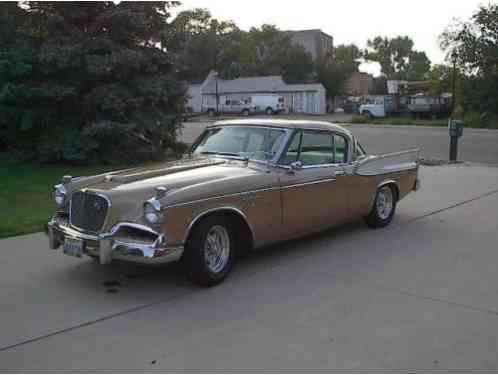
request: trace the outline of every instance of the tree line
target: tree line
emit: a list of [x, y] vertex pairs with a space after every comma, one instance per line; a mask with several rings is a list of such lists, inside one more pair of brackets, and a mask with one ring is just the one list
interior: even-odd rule
[[212, 69], [218, 71], [223, 78], [274, 75], [282, 75], [287, 83], [322, 82], [330, 97], [343, 94], [346, 81], [359, 67], [362, 61], [376, 61], [381, 65], [382, 77], [374, 81], [374, 93], [385, 93], [385, 79], [426, 80], [431, 81], [431, 91], [435, 94], [451, 90], [455, 81], [459, 113], [484, 126], [496, 124], [498, 92], [498, 5], [481, 6], [468, 22], [452, 25], [440, 36], [441, 46], [448, 53], [447, 64], [433, 66], [424, 51], [415, 50], [413, 40], [407, 36], [389, 38], [378, 36], [370, 38], [364, 50], [353, 44], [339, 45], [315, 61], [301, 46], [293, 44], [289, 34], [270, 24], [244, 31], [233, 22], [215, 19], [205, 8], [183, 11], [172, 17], [172, 9], [179, 5], [177, 1], [157, 2], [89, 2], [67, 3], [29, 2], [0, 4], [0, 152], [8, 152], [20, 158], [45, 161], [88, 162], [124, 162], [158, 159], [182, 149], [176, 139], [185, 102], [186, 82], [201, 82]]

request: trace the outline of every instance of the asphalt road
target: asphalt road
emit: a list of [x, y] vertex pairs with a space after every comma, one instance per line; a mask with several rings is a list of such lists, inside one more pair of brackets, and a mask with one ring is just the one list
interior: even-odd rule
[[185, 370], [308, 371], [319, 370], [360, 371], [498, 371], [498, 250], [498, 167], [453, 165], [436, 167], [421, 167], [422, 189], [400, 203], [395, 222], [385, 229], [373, 230], [358, 222], [316, 236], [271, 247], [255, 253], [239, 262], [225, 283], [213, 289], [199, 289], [186, 282], [174, 267], [151, 269], [115, 264], [101, 266], [89, 259], [80, 260], [49, 250], [43, 234], [34, 234], [0, 241], [0, 371], [181, 371]]
[[[413, 148], [420, 148], [422, 157], [429, 159], [448, 160], [449, 154], [449, 136], [447, 128], [433, 127], [371, 125], [344, 125], [342, 125], [352, 131], [369, 153], [374, 154], [379, 154]], [[459, 140], [459, 160], [477, 163], [485, 163], [498, 165], [498, 130], [476, 129], [465, 129], [463, 137]], [[201, 122], [185, 123], [181, 138], [184, 142], [192, 143], [208, 123]]]

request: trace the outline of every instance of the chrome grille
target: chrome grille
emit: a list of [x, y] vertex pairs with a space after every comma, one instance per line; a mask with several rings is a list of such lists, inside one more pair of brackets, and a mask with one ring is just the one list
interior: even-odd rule
[[105, 222], [109, 205], [107, 199], [99, 195], [91, 193], [81, 192], [77, 192], [72, 195], [70, 210], [70, 222], [73, 227], [86, 231], [93, 232], [97, 232], [101, 230]]

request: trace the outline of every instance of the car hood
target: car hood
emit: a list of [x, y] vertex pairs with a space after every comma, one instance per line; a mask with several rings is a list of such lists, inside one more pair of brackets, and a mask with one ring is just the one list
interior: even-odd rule
[[267, 176], [267, 167], [261, 163], [210, 157], [190, 157], [178, 161], [159, 164], [154, 166], [135, 168], [107, 173], [95, 176], [76, 179], [70, 184], [70, 193], [80, 190], [96, 193], [107, 197], [111, 203], [110, 218], [107, 222], [114, 223], [121, 221], [140, 221], [143, 215], [143, 203], [155, 196], [156, 187], [164, 187], [168, 190], [166, 195], [161, 199], [161, 204], [165, 207], [218, 196], [265, 188], [271, 185], [271, 180]]

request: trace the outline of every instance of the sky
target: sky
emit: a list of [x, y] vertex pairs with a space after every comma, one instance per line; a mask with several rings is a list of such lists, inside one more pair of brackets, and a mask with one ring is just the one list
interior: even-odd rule
[[[432, 63], [444, 63], [444, 52], [439, 49], [438, 36], [457, 19], [467, 21], [480, 5], [496, 4], [498, 0], [418, 0], [414, 1], [398, 0], [310, 0], [303, 1], [275, 0], [183, 0], [180, 10], [195, 8], [208, 8], [214, 17], [224, 20], [233, 20], [242, 29], [247, 30], [251, 27], [267, 23], [274, 24], [282, 30], [319, 29], [333, 36], [335, 45], [353, 43], [365, 49], [367, 40], [378, 35], [393, 37], [400, 35], [409, 35], [414, 41], [414, 49], [425, 51]], [[378, 75], [380, 70], [377, 64], [362, 65], [361, 70]]]

